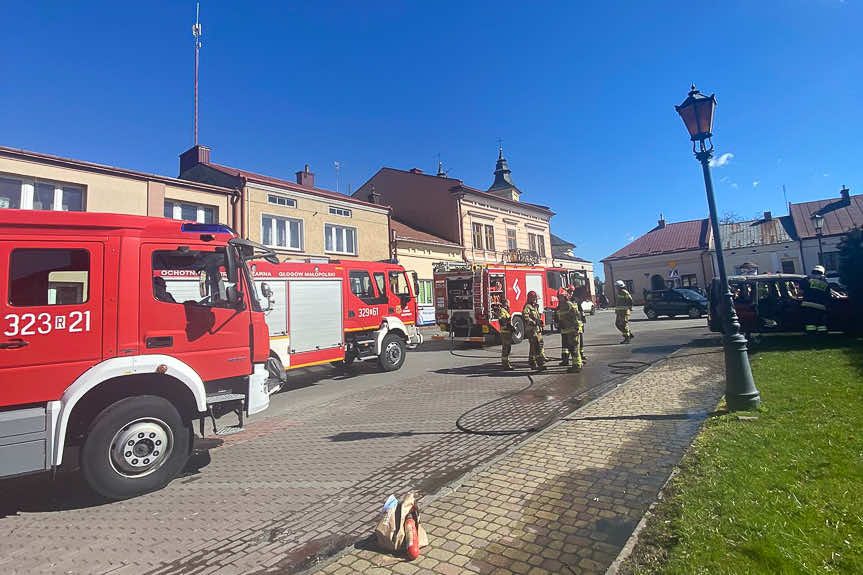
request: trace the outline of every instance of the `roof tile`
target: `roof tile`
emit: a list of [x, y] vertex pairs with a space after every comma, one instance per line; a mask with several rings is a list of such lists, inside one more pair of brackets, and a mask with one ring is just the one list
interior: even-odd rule
[[604, 259], [602, 261], [630, 258], [699, 249], [706, 249], [708, 233], [710, 228], [708, 219], [701, 219], [667, 224], [663, 227], [658, 226]]

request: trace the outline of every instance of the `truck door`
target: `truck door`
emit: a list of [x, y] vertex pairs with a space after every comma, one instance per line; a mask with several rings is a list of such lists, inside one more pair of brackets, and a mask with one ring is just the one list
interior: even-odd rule
[[[379, 326], [382, 315], [381, 310], [386, 310], [388, 302], [385, 291], [381, 297], [375, 288], [375, 282], [368, 270], [362, 269], [349, 269], [348, 274], [348, 282], [349, 288], [346, 294], [347, 305], [345, 307], [346, 311], [345, 328], [350, 331], [358, 331], [366, 329], [375, 329]], [[385, 283], [381, 277], [381, 282]]]
[[[170, 355], [184, 361], [198, 373], [204, 381], [241, 376], [251, 373], [250, 320], [250, 294], [243, 294], [241, 306], [228, 301], [228, 287], [234, 285], [245, 289], [239, 276], [234, 248], [222, 246], [178, 246], [174, 244], [147, 244], [142, 246], [141, 269], [141, 315], [140, 338], [146, 353]], [[166, 285], [163, 276], [189, 278], [181, 284]]]
[[102, 359], [103, 244], [96, 242], [62, 241], [2, 241], [0, 245], [0, 381], [3, 387], [1, 406], [59, 399], [66, 387], [77, 377]]
[[417, 318], [417, 301], [412, 289], [412, 283], [409, 279], [407, 274], [404, 270], [398, 269], [388, 270], [388, 276], [390, 307], [394, 307], [396, 316], [398, 317], [407, 325], [415, 323]]

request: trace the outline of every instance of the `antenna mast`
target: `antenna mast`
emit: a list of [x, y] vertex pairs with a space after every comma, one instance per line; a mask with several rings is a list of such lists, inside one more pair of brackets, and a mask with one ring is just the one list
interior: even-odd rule
[[199, 49], [202, 44], [200, 39], [202, 35], [202, 28], [199, 22], [199, 2], [196, 2], [196, 21], [192, 28], [195, 46], [194, 86], [193, 121], [193, 146], [198, 146], [198, 81], [199, 59]]

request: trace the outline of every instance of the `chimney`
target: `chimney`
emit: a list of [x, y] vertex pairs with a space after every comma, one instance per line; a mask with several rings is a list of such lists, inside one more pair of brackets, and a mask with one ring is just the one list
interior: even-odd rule
[[422, 174], [423, 172], [421, 169], [417, 168], [413, 168], [409, 170], [410, 173], [415, 174]]
[[210, 160], [210, 148], [205, 146], [196, 145], [184, 152], [180, 156], [180, 175], [191, 169], [199, 164], [207, 164]]
[[762, 214], [764, 215], [764, 219], [765, 221], [769, 221], [772, 219], [772, 215], [770, 211], [766, 211]]
[[848, 203], [850, 203], [850, 189], [848, 189], [844, 184], [842, 188], [840, 191], [841, 198], [843, 202]]
[[376, 190], [374, 184], [372, 184], [370, 191], [368, 195], [368, 201], [373, 204], [379, 204], [381, 196]]
[[658, 221], [658, 228], [663, 229], [666, 225], [666, 219], [665, 221], [664, 216], [661, 212], [660, 217]]
[[304, 170], [296, 172], [296, 179], [298, 184], [307, 187], [314, 188], [315, 174], [310, 172], [310, 168], [308, 164], [305, 164]]

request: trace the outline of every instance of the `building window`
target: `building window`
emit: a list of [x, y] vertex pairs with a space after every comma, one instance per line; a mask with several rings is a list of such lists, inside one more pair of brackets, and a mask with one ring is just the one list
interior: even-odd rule
[[273, 194], [268, 194], [268, 202], [271, 204], [288, 207], [295, 208], [297, 207], [297, 202], [295, 199], [279, 195]]
[[839, 271], [839, 254], [838, 250], [833, 252], [823, 252], [823, 264], [826, 271]]
[[696, 274], [685, 274], [680, 276], [681, 280], [681, 287], [686, 288], [697, 287], [698, 285], [697, 278]]
[[200, 223], [215, 223], [216, 218], [215, 216], [216, 208], [212, 206], [166, 200], [164, 204], [164, 217], [172, 219], [192, 221]]
[[786, 259], [781, 261], [782, 273], [788, 274], [792, 274], [796, 273], [794, 260], [790, 259]]
[[352, 210], [346, 208], [342, 208], [333, 206], [329, 206], [329, 214], [339, 216], [351, 218], [352, 216]]
[[[13, 306], [73, 305], [87, 302], [90, 265], [90, 256], [88, 250], [78, 249], [14, 249], [11, 254], [10, 260], [9, 293], [9, 303]], [[40, 329], [38, 333], [46, 333]]]
[[269, 246], [301, 251], [303, 248], [303, 221], [298, 219], [279, 217], [267, 215], [262, 215], [262, 243]]
[[495, 251], [494, 227], [491, 225], [485, 225], [485, 246], [486, 250], [491, 251]]
[[357, 255], [356, 229], [351, 227], [339, 226], [331, 224], [325, 224], [324, 232], [325, 234], [325, 252], [332, 253], [350, 255]]
[[625, 285], [626, 290], [631, 294], [634, 292], [634, 285], [633, 280], [623, 280]]
[[84, 187], [67, 184], [0, 176], [0, 208], [63, 211], [84, 211]]
[[544, 240], [544, 236], [539, 234], [528, 233], [529, 245], [529, 249], [536, 252], [539, 256], [544, 258], [546, 255]]
[[473, 245], [475, 249], [482, 250], [483, 248], [483, 225], [480, 223], [472, 223], [473, 241]]
[[419, 306], [431, 306], [433, 303], [433, 284], [432, 280], [418, 280], [418, 284], [419, 290], [417, 296], [417, 302]]
[[507, 247], [509, 250], [513, 250], [517, 249], [517, 237], [515, 228], [507, 228], [506, 232], [507, 236]]

